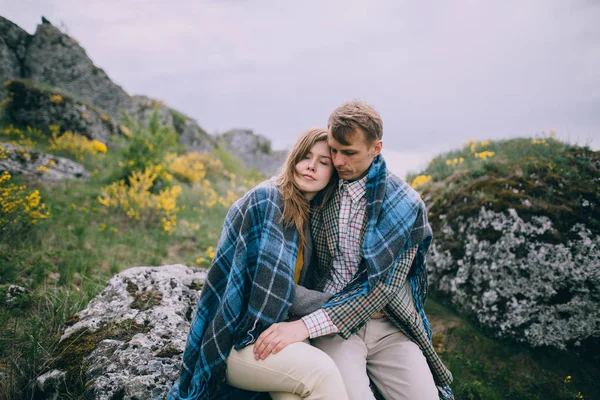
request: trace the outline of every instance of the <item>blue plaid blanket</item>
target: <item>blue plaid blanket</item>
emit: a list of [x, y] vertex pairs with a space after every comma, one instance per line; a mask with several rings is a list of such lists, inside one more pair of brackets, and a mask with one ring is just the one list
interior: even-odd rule
[[221, 399], [251, 399], [269, 395], [243, 391], [229, 386], [225, 379], [226, 360], [233, 346], [240, 349], [255, 342], [260, 333], [274, 323], [283, 321], [295, 297], [293, 272], [298, 252], [298, 235], [295, 228], [282, 226], [283, 199], [280, 192], [273, 182], [267, 181], [254, 188], [232, 206], [227, 215], [213, 261], [210, 267], [190, 329], [183, 357], [180, 378], [172, 387], [168, 398], [175, 400], [223, 398]]

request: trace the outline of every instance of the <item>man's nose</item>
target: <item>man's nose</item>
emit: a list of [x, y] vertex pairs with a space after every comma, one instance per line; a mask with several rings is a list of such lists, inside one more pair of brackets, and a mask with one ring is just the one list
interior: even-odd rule
[[333, 161], [334, 167], [338, 168], [344, 165], [345, 164], [345, 160], [343, 156], [340, 154], [337, 154], [333, 155]]

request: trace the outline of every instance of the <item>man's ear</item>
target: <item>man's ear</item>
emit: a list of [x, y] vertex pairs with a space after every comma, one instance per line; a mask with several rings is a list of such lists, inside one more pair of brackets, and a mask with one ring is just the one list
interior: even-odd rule
[[383, 146], [382, 140], [378, 140], [374, 143], [373, 150], [373, 157], [375, 157], [380, 154], [380, 153], [382, 149], [382, 144]]

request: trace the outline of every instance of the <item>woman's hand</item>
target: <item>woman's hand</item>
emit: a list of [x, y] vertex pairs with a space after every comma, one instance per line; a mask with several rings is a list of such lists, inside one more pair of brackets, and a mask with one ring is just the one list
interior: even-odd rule
[[288, 345], [292, 343], [304, 341], [305, 339], [309, 338], [309, 333], [305, 323], [301, 320], [296, 321], [276, 323], [272, 325], [261, 334], [254, 345], [254, 351], [255, 359], [266, 359], [271, 353], [276, 354]]

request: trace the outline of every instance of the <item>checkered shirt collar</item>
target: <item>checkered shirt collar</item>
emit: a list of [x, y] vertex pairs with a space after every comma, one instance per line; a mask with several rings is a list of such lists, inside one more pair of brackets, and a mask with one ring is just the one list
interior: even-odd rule
[[347, 190], [352, 202], [357, 202], [366, 195], [366, 183], [368, 178], [368, 174], [362, 178], [358, 180], [351, 182], [345, 180], [339, 179], [339, 188], [341, 192], [344, 186]]

